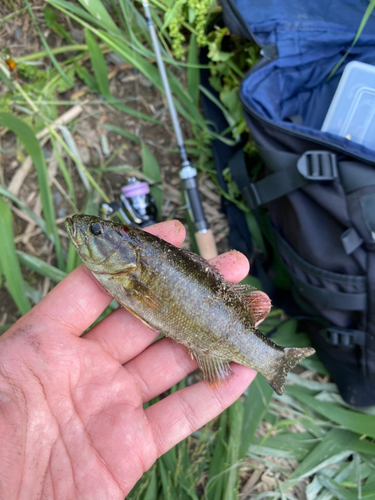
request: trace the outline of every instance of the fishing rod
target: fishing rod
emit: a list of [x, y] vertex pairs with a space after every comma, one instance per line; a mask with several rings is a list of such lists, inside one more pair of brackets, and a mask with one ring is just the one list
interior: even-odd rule
[[197, 177], [197, 171], [190, 163], [185, 148], [181, 129], [172, 96], [156, 33], [151, 16], [148, 0], [143, 0], [142, 2], [156, 58], [157, 64], [165, 93], [168, 106], [179, 150], [181, 161], [181, 168], [179, 174], [188, 207], [189, 214], [193, 224], [196, 240], [199, 250], [200, 255], [207, 259], [217, 256], [217, 252], [216, 245], [212, 231], [209, 227], [205, 216], [198, 188]]

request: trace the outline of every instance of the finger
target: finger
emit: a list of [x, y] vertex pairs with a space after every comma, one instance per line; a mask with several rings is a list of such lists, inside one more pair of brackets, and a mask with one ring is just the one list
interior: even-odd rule
[[174, 245], [179, 247], [183, 243], [185, 239], [186, 233], [185, 229], [182, 223], [176, 220], [167, 221], [155, 224], [144, 229], [145, 231], [158, 237]]
[[215, 417], [232, 404], [243, 392], [256, 375], [255, 371], [243, 366], [233, 363], [231, 366], [234, 374], [227, 384], [215, 389], [211, 387], [204, 381], [176, 392], [164, 399], [149, 407], [145, 410], [146, 416], [153, 431], [158, 455], [160, 456]]
[[187, 348], [167, 338], [163, 338], [150, 346], [139, 355], [125, 364], [125, 368], [131, 375], [139, 388], [144, 404], [153, 398], [169, 389], [174, 385], [179, 382], [198, 367], [197, 363], [188, 353]]
[[[45, 331], [50, 331], [52, 335], [56, 327], [71, 334], [80, 335], [92, 324], [108, 305], [112, 299], [83, 264], [77, 268], [63, 280], [29, 313], [22, 318], [22, 322], [29, 322], [31, 317], [37, 321], [42, 317]], [[183, 242], [185, 234], [184, 226], [179, 221], [168, 221], [149, 227], [147, 231], [163, 238], [173, 244], [179, 245]]]
[[226, 280], [234, 283], [238, 283], [248, 275], [250, 267], [248, 259], [241, 253], [237, 251], [233, 250], [232, 251], [222, 254], [210, 260], [211, 264], [218, 268], [223, 275]]
[[[152, 331], [127, 311], [120, 309], [109, 315], [84, 336], [85, 338], [97, 341], [116, 359], [123, 364], [139, 354], [156, 338], [158, 334]], [[229, 252], [213, 260], [218, 269], [221, 271], [225, 279], [229, 279], [234, 276], [238, 278], [248, 272], [248, 261], [240, 252]], [[235, 274], [234, 269], [237, 265], [239, 269]], [[227, 265], [227, 257], [229, 263]]]

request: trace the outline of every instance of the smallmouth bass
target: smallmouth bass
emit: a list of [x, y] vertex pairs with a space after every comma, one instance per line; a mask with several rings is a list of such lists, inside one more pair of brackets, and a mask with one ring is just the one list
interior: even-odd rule
[[117, 302], [149, 326], [187, 347], [190, 353], [196, 360], [207, 382], [213, 385], [225, 382], [232, 374], [228, 359], [252, 368], [262, 374], [277, 394], [282, 394], [287, 374], [299, 361], [315, 352], [313, 348], [284, 348], [275, 344], [256, 329], [255, 323], [268, 315], [271, 305], [269, 299], [262, 293], [245, 286], [227, 282], [216, 268], [200, 256], [174, 246], [149, 233], [114, 222], [87, 215], [75, 215], [65, 221], [68, 233], [82, 260], [94, 276]]

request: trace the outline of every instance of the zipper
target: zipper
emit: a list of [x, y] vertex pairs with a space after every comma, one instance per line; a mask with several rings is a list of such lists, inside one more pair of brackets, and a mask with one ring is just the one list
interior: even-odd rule
[[[311, 135], [306, 133], [293, 131], [288, 127], [277, 124], [270, 120], [264, 117], [256, 111], [249, 107], [245, 101], [242, 92], [242, 88], [240, 90], [240, 98], [245, 110], [255, 118], [277, 130], [284, 131], [293, 136], [306, 139], [316, 144], [320, 145], [329, 146], [333, 149], [337, 150], [357, 159], [368, 162], [374, 165], [375, 161], [367, 156], [352, 152], [352, 151], [344, 147], [330, 141], [322, 139], [318, 139]], [[262, 59], [248, 72], [243, 80], [244, 81], [253, 73], [272, 61]]]

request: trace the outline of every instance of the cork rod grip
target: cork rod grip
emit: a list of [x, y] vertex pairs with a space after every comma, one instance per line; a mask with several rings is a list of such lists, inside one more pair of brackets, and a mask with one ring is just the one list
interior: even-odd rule
[[215, 257], [218, 255], [215, 240], [213, 235], [212, 230], [208, 229], [207, 231], [203, 232], [199, 232], [195, 233], [196, 240], [199, 250], [200, 255], [207, 260]]

